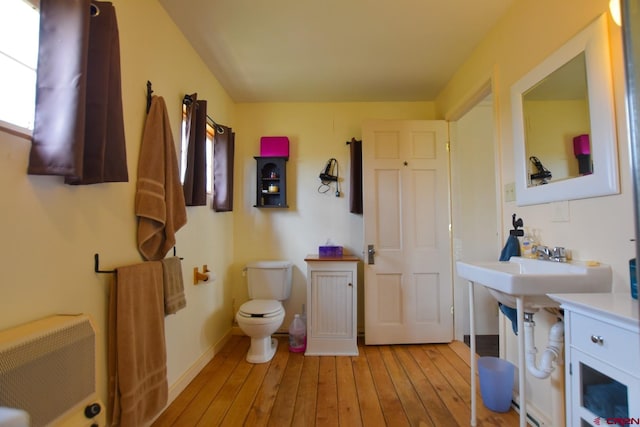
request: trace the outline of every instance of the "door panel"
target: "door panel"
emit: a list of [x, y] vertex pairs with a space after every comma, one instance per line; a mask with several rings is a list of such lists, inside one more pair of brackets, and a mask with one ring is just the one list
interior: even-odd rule
[[365, 245], [373, 244], [375, 248], [375, 263], [365, 265], [365, 344], [448, 342], [453, 338], [451, 259], [449, 196], [449, 170], [447, 144], [447, 126], [445, 121], [367, 121], [363, 128], [363, 156]]

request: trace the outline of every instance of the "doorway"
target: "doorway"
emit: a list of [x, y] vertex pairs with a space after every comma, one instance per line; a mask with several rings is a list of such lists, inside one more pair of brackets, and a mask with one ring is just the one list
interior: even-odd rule
[[[489, 85], [480, 98], [450, 124], [451, 146], [451, 181], [453, 257], [454, 265], [457, 260], [494, 261], [499, 258], [501, 248], [500, 237], [501, 216], [500, 207], [500, 177], [497, 144], [495, 134], [494, 105]], [[478, 287], [476, 294], [476, 330], [482, 342], [487, 342], [487, 350], [494, 356], [498, 349], [499, 314], [497, 302], [484, 287]], [[454, 269], [455, 328], [455, 339], [462, 341], [469, 333], [469, 303], [466, 280], [457, 276]]]

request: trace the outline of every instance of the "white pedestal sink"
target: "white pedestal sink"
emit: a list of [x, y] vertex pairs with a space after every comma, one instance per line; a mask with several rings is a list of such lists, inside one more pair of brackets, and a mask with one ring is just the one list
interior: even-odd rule
[[[611, 292], [612, 272], [610, 266], [595, 263], [573, 262], [563, 263], [545, 260], [512, 257], [509, 261], [483, 262], [457, 262], [457, 274], [469, 281], [471, 362], [476, 352], [475, 343], [474, 284], [485, 286], [498, 301], [517, 309], [518, 317], [518, 344], [520, 427], [526, 427], [525, 367], [524, 318], [524, 312], [536, 312], [539, 308], [558, 306], [558, 303], [548, 297], [548, 293], [588, 293]], [[476, 363], [471, 363], [471, 396], [472, 400], [471, 417], [471, 425], [476, 426], [476, 392], [475, 387]]]
[[536, 310], [543, 307], [558, 307], [558, 303], [548, 297], [547, 294], [559, 292], [566, 293], [592, 293], [607, 292], [611, 290], [612, 273], [609, 265], [590, 265], [584, 262], [558, 262], [517, 257], [512, 257], [509, 261], [481, 262], [457, 262], [457, 274], [461, 277], [487, 287], [492, 296], [502, 303], [512, 307], [516, 307], [516, 296], [525, 296], [525, 309]]

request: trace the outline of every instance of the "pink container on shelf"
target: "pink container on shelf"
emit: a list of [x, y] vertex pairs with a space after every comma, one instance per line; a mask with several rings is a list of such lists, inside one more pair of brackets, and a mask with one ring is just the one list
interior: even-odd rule
[[288, 159], [289, 155], [289, 141], [288, 137], [284, 136], [262, 136], [260, 142], [260, 157], [284, 157]]
[[579, 155], [587, 155], [591, 154], [590, 145], [590, 139], [588, 134], [585, 134], [574, 137], [573, 140], [574, 155], [578, 156]]

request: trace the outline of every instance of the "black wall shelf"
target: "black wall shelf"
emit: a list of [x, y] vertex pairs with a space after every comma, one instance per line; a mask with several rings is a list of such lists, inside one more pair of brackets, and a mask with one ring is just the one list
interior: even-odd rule
[[257, 180], [256, 187], [256, 203], [253, 207], [264, 208], [288, 208], [286, 197], [286, 167], [287, 157], [254, 157], [257, 163], [256, 168], [256, 176]]

